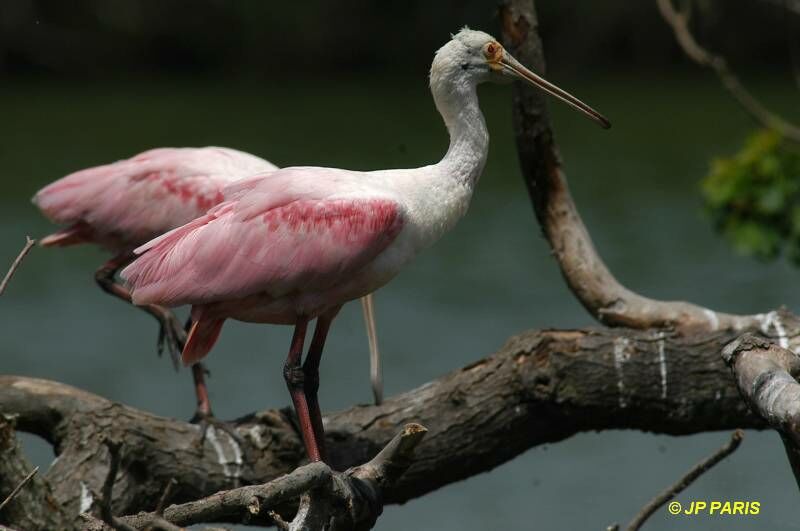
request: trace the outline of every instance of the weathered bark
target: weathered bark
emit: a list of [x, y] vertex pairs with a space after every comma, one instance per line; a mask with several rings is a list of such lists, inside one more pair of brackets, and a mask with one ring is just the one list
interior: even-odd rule
[[[0, 511], [0, 524], [8, 524], [20, 529], [58, 529], [66, 531], [73, 529], [68, 516], [53, 496], [48, 482], [34, 475]], [[34, 468], [26, 459], [15, 436], [15, 428], [12, 421], [4, 415], [0, 413], [0, 502], [4, 501]]]
[[[743, 330], [757, 331], [795, 350], [800, 337], [800, 319], [783, 310], [748, 317], [723, 314], [685, 302], [661, 302], [642, 297], [621, 285], [600, 259], [571, 198], [541, 96], [519, 85], [515, 90], [514, 117], [522, 169], [538, 220], [571, 289], [591, 314], [607, 325], [627, 328], [527, 332], [510, 339], [498, 353], [376, 406], [360, 406], [325, 416], [330, 461], [337, 470], [365, 462], [377, 453], [403, 424], [418, 422], [431, 429], [407, 472], [383, 493], [385, 503], [399, 503], [497, 466], [533, 446], [559, 441], [583, 430], [632, 429], [673, 434], [686, 434], [723, 429], [768, 427], [741, 399], [733, 378], [718, 353]], [[154, 509], [167, 482], [176, 479], [172, 502], [186, 502], [245, 485], [265, 483], [297, 468], [303, 461], [304, 449], [290, 410], [269, 410], [236, 420], [243, 446], [224, 433], [210, 429], [201, 448], [198, 427], [146, 413], [58, 383], [4, 375], [0, 379], [0, 412], [18, 415], [18, 428], [40, 435], [53, 444], [59, 457], [45, 476], [51, 480], [54, 501], [73, 523], [89, 492], [99, 490], [107, 474], [109, 459], [103, 441], [111, 436], [126, 448], [114, 489], [113, 514], [124, 515]], [[503, 35], [509, 49], [518, 59], [543, 71], [544, 65], [532, 0], [508, 0], [502, 7]], [[0, 467], [0, 479], [8, 472]]]
[[800, 384], [795, 380], [800, 373], [800, 357], [794, 352], [761, 338], [746, 333], [725, 347], [723, 351], [723, 358], [733, 371], [741, 395], [754, 412], [780, 433], [796, 480], [800, 488]]
[[[183, 526], [225, 519], [231, 519], [248, 523], [277, 523], [282, 529], [293, 530], [323, 529], [327, 531], [364, 530], [372, 528], [383, 509], [383, 491], [397, 481], [413, 462], [414, 451], [428, 430], [418, 424], [409, 424], [399, 433], [369, 462], [341, 473], [332, 471], [325, 463], [317, 462], [299, 467], [289, 474], [262, 485], [247, 486], [216, 493], [203, 499], [171, 506], [162, 512], [143, 513], [115, 519], [114, 526], [119, 527], [129, 526], [134, 529], [144, 529], [158, 522]], [[112, 516], [105, 517], [103, 521], [83, 514], [86, 531], [111, 531]], [[300, 498], [294, 518], [288, 524], [276, 510]]]
[[[525, 84], [517, 83], [514, 90], [513, 117], [521, 169], [540, 226], [551, 247], [569, 287], [589, 313], [605, 325], [644, 329], [653, 328], [669, 328], [693, 332], [729, 329], [740, 330], [758, 326], [757, 316], [739, 316], [716, 312], [687, 302], [653, 300], [630, 291], [616, 279], [599, 256], [571, 196], [545, 106], [545, 99], [541, 92]], [[538, 21], [532, 0], [508, 0], [500, 7], [505, 47], [518, 59], [541, 73], [545, 71], [543, 50], [538, 33]]]
[[[385, 490], [386, 503], [402, 502], [504, 463], [530, 447], [555, 442], [582, 431], [610, 429], [632, 429], [673, 434], [686, 434], [739, 427], [764, 428], [764, 422], [749, 412], [718, 352], [736, 336], [727, 332], [687, 336], [620, 329], [530, 331], [510, 339], [499, 352], [416, 389], [391, 398], [380, 406], [359, 406], [326, 416], [327, 439], [334, 468], [341, 469], [368, 461], [394, 436], [397, 427], [414, 421], [430, 427], [430, 433], [416, 451], [415, 462], [395, 485]], [[44, 437], [55, 445], [59, 458], [45, 477], [52, 479], [56, 501], [77, 516], [81, 484], [98, 492], [108, 468], [108, 455], [102, 441], [109, 436], [121, 441], [126, 451], [115, 489], [114, 513], [121, 515], [154, 509], [166, 482], [175, 477], [174, 502], [188, 501], [242, 485], [263, 483], [293, 470], [303, 462], [303, 446], [288, 410], [260, 412], [235, 421], [246, 444], [241, 449], [224, 434], [212, 432], [200, 450], [198, 428], [181, 421], [155, 416], [58, 383], [22, 377], [0, 376], [0, 412], [18, 414], [18, 428]], [[800, 320], [784, 312], [782, 321], [792, 334], [800, 333]]]

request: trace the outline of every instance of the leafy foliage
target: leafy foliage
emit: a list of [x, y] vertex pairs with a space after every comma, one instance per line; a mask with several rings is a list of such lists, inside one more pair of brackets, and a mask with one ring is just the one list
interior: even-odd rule
[[732, 243], [739, 252], [762, 259], [775, 259], [783, 251], [794, 264], [800, 266], [800, 150], [782, 139], [778, 132], [763, 130], [751, 135], [740, 152], [729, 158], [721, 158], [714, 161], [710, 172], [702, 184], [706, 205], [718, 230]]

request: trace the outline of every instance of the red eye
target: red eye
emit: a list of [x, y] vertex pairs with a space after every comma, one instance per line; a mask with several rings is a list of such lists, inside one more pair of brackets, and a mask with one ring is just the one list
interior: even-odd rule
[[484, 49], [484, 53], [487, 59], [491, 61], [495, 61], [499, 59], [499, 55], [501, 54], [501, 47], [498, 43], [494, 42], [490, 42], [485, 45]]

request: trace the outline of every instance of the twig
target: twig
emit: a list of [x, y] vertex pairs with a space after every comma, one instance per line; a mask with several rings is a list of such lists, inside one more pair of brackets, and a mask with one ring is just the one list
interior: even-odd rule
[[8, 283], [13, 275], [21, 264], [22, 261], [37, 241], [26, 235], [26, 244], [13, 262], [5, 276], [0, 284], [0, 296], [4, 293]]
[[714, 54], [701, 46], [694, 37], [690, 30], [687, 16], [683, 13], [677, 11], [671, 0], [655, 0], [663, 18], [672, 28], [678, 43], [689, 58], [699, 65], [711, 68], [719, 78], [723, 86], [755, 121], [766, 127], [776, 130], [786, 138], [800, 144], [800, 127], [786, 120], [768, 109], [751, 93], [744, 86], [739, 79], [729, 68], [726, 61], [722, 56]]
[[176, 478], [171, 478], [168, 482], [156, 507], [155, 512], [158, 514], [163, 514], [163, 511], [167, 504], [172, 494], [172, 491], [177, 483]]
[[104, 442], [109, 452], [110, 458], [109, 469], [102, 488], [102, 497], [100, 501], [100, 510], [103, 521], [117, 531], [137, 531], [136, 528], [130, 526], [126, 523], [113, 515], [111, 504], [113, 497], [113, 488], [119, 466], [121, 459], [121, 452], [120, 454], [121, 443], [107, 438]]
[[644, 523], [658, 508], [662, 506], [690, 485], [698, 478], [736, 450], [739, 446], [742, 440], [744, 435], [742, 430], [735, 430], [731, 436], [730, 441], [706, 459], [696, 465], [684, 476], [678, 481], [655, 497], [646, 505], [640, 511], [628, 525], [627, 531], [638, 531]]
[[16, 495], [33, 477], [38, 471], [39, 467], [37, 466], [21, 481], [3, 501], [0, 505], [0, 512]]
[[[172, 494], [173, 489], [178, 482], [172, 477], [167, 483], [155, 509], [155, 517], [152, 524], [144, 528], [147, 531], [151, 531], [155, 528], [161, 529], [165, 529], [168, 531], [172, 531], [173, 528], [178, 530], [181, 529], [163, 519], [163, 512]], [[168, 525], [172, 527], [164, 527]]]

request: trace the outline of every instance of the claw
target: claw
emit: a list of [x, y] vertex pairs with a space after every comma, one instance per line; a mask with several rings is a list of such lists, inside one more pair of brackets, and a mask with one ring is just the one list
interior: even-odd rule
[[165, 334], [164, 327], [162, 324], [159, 328], [159, 332], [157, 342], [157, 353], [160, 358], [163, 354], [164, 347], [165, 341]]
[[183, 327], [173, 315], [168, 316], [160, 324], [158, 340], [158, 353], [160, 357], [166, 349], [168, 351], [174, 367], [176, 371], [180, 369], [180, 357], [186, 337]]
[[238, 432], [234, 424], [216, 419], [211, 413], [205, 414], [198, 410], [189, 422], [198, 426], [200, 430], [200, 437], [197, 442], [197, 446], [202, 449], [205, 444], [209, 430], [213, 429], [225, 432], [233, 441], [237, 445], [247, 461], [251, 461], [248, 452], [249, 447], [244, 438]]

